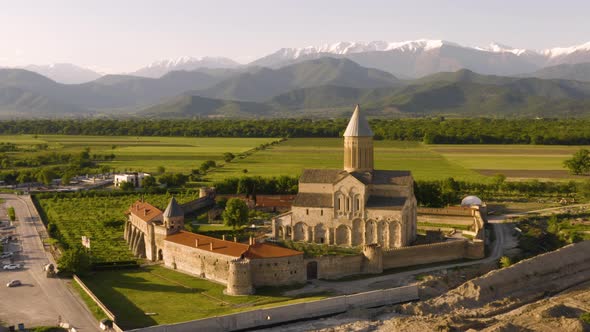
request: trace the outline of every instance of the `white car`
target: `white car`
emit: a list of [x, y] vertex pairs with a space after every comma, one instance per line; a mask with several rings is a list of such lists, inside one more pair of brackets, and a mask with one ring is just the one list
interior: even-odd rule
[[3, 268], [5, 270], [14, 270], [22, 268], [20, 264], [6, 264], [8, 265], [4, 265]]
[[11, 280], [11, 281], [7, 283], [7, 287], [13, 287], [20, 286], [21, 284], [20, 280]]

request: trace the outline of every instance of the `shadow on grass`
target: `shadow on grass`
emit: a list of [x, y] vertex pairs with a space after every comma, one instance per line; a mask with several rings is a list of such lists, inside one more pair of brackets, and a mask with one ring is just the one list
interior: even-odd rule
[[204, 289], [190, 288], [172, 284], [166, 285], [154, 283], [142, 277], [136, 277], [128, 274], [149, 272], [147, 270], [139, 269], [137, 270], [125, 270], [126, 274], [111, 272], [100, 272], [91, 277], [84, 278], [84, 281], [87, 285], [112, 312], [116, 317], [117, 324], [124, 329], [128, 329], [144, 327], [158, 324], [155, 320], [149, 316], [123, 293], [117, 289], [126, 289], [145, 292], [157, 292], [175, 294], [204, 292]]

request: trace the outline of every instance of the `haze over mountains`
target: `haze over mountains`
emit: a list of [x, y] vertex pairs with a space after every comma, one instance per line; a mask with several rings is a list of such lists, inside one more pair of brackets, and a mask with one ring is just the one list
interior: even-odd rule
[[[67, 65], [29, 68], [44, 72], [46, 76], [23, 69], [0, 69], [0, 117], [110, 116], [169, 118], [220, 117], [230, 118], [273, 117], [345, 117], [351, 105], [360, 102], [374, 116], [414, 116], [437, 115], [476, 116], [585, 116], [590, 114], [590, 43], [574, 47], [535, 52], [496, 44], [483, 48], [470, 48], [443, 41], [420, 40], [400, 43], [338, 43], [317, 48], [283, 49], [245, 66], [225, 58], [182, 58], [172, 61], [160, 61], [130, 74], [104, 76]], [[70, 69], [78, 74], [69, 78], [71, 84], [64, 84], [64, 72]], [[60, 80], [51, 79], [60, 75]]]
[[[516, 48], [496, 43], [492, 43], [483, 47], [471, 47], [444, 40], [435, 40], [422, 39], [410, 41], [396, 42], [375, 41], [366, 43], [356, 42], [340, 42], [316, 47], [292, 48], [283, 48], [244, 65], [225, 57], [204, 57], [198, 58], [187, 56], [174, 59], [159, 60], [126, 74], [152, 78], [158, 78], [171, 71], [185, 70], [190, 71], [202, 68], [218, 68], [261, 67], [278, 68], [294, 63], [328, 56], [350, 59], [365, 67], [386, 71], [400, 78], [416, 78], [439, 72], [467, 69], [480, 73], [510, 76], [534, 72], [544, 67], [557, 65], [590, 62], [590, 42], [568, 47], [557, 47], [539, 51]], [[41, 74], [61, 83], [80, 83], [92, 81], [102, 74], [70, 64], [57, 64], [44, 66], [28, 66], [24, 68]]]

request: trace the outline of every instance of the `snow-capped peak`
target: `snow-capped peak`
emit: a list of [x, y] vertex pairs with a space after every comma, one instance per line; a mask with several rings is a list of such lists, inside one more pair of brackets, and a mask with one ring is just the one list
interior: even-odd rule
[[489, 52], [500, 53], [511, 53], [518, 56], [528, 52], [531, 52], [526, 49], [519, 49], [515, 48], [495, 42], [491, 42], [488, 46], [484, 47], [475, 47], [476, 49]]
[[586, 42], [586, 43], [574, 46], [568, 47], [559, 47], [548, 49], [542, 51], [542, 54], [551, 58], [557, 57], [560, 56], [568, 55], [578, 51], [590, 51], [590, 42]]
[[183, 56], [172, 59], [167, 59], [155, 61], [144, 68], [164, 67], [168, 67], [168, 68], [180, 66], [193, 64], [198, 65], [203, 65], [203, 67], [233, 67], [238, 65], [236, 62], [230, 59], [221, 57], [207, 57], [209, 56], [202, 57]]
[[228, 58], [220, 57], [207, 57], [209, 56], [202, 57], [182, 56], [177, 58], [160, 60], [154, 62], [132, 73], [133, 75], [156, 78], [160, 77], [171, 71], [178, 70], [184, 70], [189, 71], [201, 68], [235, 68], [241, 65], [240, 64]]
[[302, 56], [313, 54], [324, 53], [342, 55], [354, 53], [359, 53], [377, 51], [387, 51], [398, 50], [404, 52], [411, 52], [426, 51], [439, 48], [446, 44], [449, 45], [460, 46], [457, 44], [442, 40], [436, 40], [421, 39], [398, 42], [374, 41], [370, 42], [339, 42], [331, 44], [325, 44], [321, 46], [309, 46], [301, 48], [284, 48], [278, 51], [277, 55], [287, 58], [296, 59]]

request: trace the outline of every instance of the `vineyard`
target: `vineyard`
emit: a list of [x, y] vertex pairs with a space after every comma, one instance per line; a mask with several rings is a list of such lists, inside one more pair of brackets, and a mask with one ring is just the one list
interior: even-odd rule
[[[89, 196], [61, 195], [35, 197], [47, 225], [49, 233], [62, 248], [71, 248], [81, 244], [81, 236], [89, 236], [91, 243], [91, 254], [93, 262], [105, 262], [129, 260], [134, 258], [123, 238], [123, 230], [125, 219], [124, 213], [133, 202], [141, 198], [139, 194], [133, 194], [121, 196]], [[172, 196], [166, 194], [154, 195], [144, 194], [144, 199], [151, 204], [163, 210]], [[179, 194], [175, 196], [178, 201], [182, 203], [198, 198], [198, 193], [189, 193], [187, 194]]]

